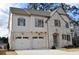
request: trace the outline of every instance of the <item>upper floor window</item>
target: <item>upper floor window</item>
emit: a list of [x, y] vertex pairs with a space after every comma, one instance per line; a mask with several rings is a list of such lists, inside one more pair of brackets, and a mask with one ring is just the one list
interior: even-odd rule
[[60, 20], [55, 20], [54, 22], [55, 26], [59, 26], [60, 28], [61, 25]]
[[44, 20], [40, 19], [35, 19], [35, 27], [44, 27]]
[[18, 26], [25, 26], [25, 19], [23, 18], [18, 18]]
[[69, 24], [67, 23], [65, 24], [66, 28], [69, 28]]
[[70, 41], [70, 35], [67, 35], [67, 40]]

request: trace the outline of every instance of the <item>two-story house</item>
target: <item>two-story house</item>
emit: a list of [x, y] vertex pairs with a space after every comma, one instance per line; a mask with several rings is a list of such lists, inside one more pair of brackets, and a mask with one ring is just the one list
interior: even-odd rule
[[52, 48], [52, 46], [55, 46], [56, 48], [60, 48], [65, 46], [72, 45], [72, 39], [70, 29], [70, 21], [68, 17], [65, 12], [61, 7], [56, 9], [53, 11], [41, 11], [35, 10], [25, 9], [15, 8], [11, 7], [10, 9], [9, 16], [9, 20], [8, 24], [9, 30], [9, 41], [10, 49], [43, 49]]

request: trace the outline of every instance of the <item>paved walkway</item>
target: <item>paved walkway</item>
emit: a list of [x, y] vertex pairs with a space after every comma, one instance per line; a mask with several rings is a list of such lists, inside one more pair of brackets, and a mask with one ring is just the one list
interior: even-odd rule
[[62, 50], [55, 50], [50, 49], [46, 50], [16, 50], [15, 52], [19, 55], [79, 55], [79, 50], [77, 51], [73, 51], [69, 52], [67, 49], [66, 51], [61, 49]]

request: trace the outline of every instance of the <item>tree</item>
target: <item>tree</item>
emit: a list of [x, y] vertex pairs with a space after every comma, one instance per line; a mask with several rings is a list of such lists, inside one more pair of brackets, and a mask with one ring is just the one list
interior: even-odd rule
[[8, 38], [4, 37], [0, 37], [0, 41], [3, 43], [8, 43]]
[[8, 43], [8, 38], [4, 37], [2, 37], [3, 41], [3, 43]]
[[32, 9], [39, 10], [47, 11], [48, 10], [52, 10], [56, 9], [59, 5], [60, 4], [52, 3], [29, 3], [28, 5], [28, 9]]
[[[73, 6], [63, 3], [29, 3], [27, 7], [29, 9], [41, 10], [45, 11], [49, 10], [52, 11], [57, 8], [60, 7], [62, 7], [72, 20], [79, 20], [79, 18], [75, 16], [79, 15], [79, 8], [75, 6]], [[72, 13], [73, 16], [71, 16]]]

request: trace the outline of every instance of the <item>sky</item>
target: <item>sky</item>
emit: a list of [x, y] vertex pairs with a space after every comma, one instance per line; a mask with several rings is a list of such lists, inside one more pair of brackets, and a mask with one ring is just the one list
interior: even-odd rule
[[[8, 31], [8, 27], [7, 29], [8, 26], [8, 22], [9, 14], [9, 7], [13, 7], [22, 8], [27, 8], [27, 3], [0, 3], [0, 37], [7, 37], [9, 33]], [[68, 4], [72, 6], [74, 5], [79, 6], [79, 5], [75, 4]], [[72, 13], [71, 16], [73, 16]]]
[[0, 3], [0, 37], [4, 37], [8, 36], [8, 32], [9, 34], [8, 30], [7, 26], [8, 28], [8, 23], [9, 11], [9, 7], [13, 7], [22, 8], [27, 8], [27, 3]]

